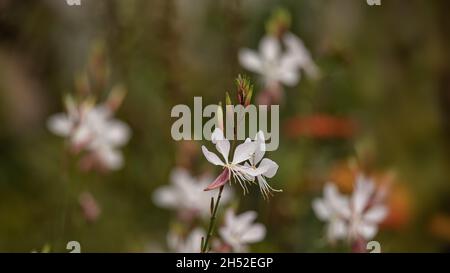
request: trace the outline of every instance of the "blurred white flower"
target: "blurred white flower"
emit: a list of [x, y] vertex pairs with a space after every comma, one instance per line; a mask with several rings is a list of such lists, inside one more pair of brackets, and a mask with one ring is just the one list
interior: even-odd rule
[[264, 225], [259, 223], [253, 223], [257, 216], [257, 213], [254, 211], [248, 211], [243, 213], [239, 215], [235, 215], [233, 209], [228, 209], [225, 214], [225, 221], [224, 226], [219, 229], [219, 233], [224, 242], [232, 248], [233, 252], [247, 252], [248, 248], [248, 244], [255, 243], [262, 241], [265, 237], [266, 233], [266, 229]]
[[305, 46], [302, 40], [293, 33], [289, 32], [283, 35], [283, 42], [287, 49], [287, 55], [291, 56], [295, 63], [298, 68], [305, 71], [308, 76], [315, 79], [320, 76], [320, 72], [317, 66], [312, 59], [311, 54]]
[[201, 253], [201, 239], [206, 235], [204, 231], [200, 228], [195, 228], [186, 238], [182, 238], [179, 234], [173, 232], [169, 232], [167, 239], [169, 249], [174, 252], [181, 253]]
[[350, 198], [341, 195], [335, 185], [331, 183], [327, 183], [324, 188], [324, 199], [317, 199], [313, 201], [313, 208], [317, 216], [320, 220], [328, 222], [327, 237], [331, 242], [340, 239], [348, 238], [352, 242], [356, 242], [360, 240], [371, 240], [376, 234], [378, 230], [378, 225], [384, 220], [387, 215], [387, 207], [383, 204], [384, 199], [380, 198], [374, 182], [362, 175], [358, 175], [356, 179], [355, 188]]
[[255, 143], [251, 142], [246, 142], [239, 145], [235, 149], [233, 158], [231, 162], [228, 160], [230, 148], [230, 142], [225, 138], [221, 129], [216, 128], [212, 135], [212, 141], [216, 146], [216, 148], [223, 157], [224, 161], [223, 161], [215, 154], [211, 152], [204, 146], [201, 147], [204, 155], [209, 162], [213, 164], [224, 168], [223, 172], [216, 178], [214, 182], [209, 185], [205, 190], [212, 190], [220, 187], [230, 180], [231, 176], [239, 183], [244, 190], [244, 193], [248, 191], [246, 183], [249, 182], [251, 183], [255, 177], [261, 174], [265, 171], [263, 168], [259, 169], [255, 169], [251, 167], [242, 165], [241, 164], [248, 160], [255, 153], [256, 147]]
[[[264, 133], [261, 131], [259, 131], [256, 136], [254, 142], [257, 148], [255, 152], [249, 159], [250, 165], [246, 164], [246, 166], [250, 166], [253, 168], [262, 171], [262, 173], [256, 177], [262, 194], [266, 200], [269, 196], [269, 195], [273, 195], [272, 192], [282, 192], [282, 190], [277, 190], [271, 187], [267, 182], [266, 178], [271, 178], [275, 176], [279, 167], [277, 163], [267, 158], [263, 158], [266, 150], [265, 139]], [[246, 142], [251, 142], [251, 140], [247, 138]]]
[[83, 136], [82, 138], [87, 140], [86, 150], [90, 151], [96, 155], [98, 159], [106, 169], [116, 170], [121, 168], [123, 165], [123, 158], [121, 152], [117, 149], [128, 142], [130, 135], [130, 129], [125, 123], [113, 118], [112, 113], [106, 106], [101, 105], [94, 107], [94, 108], [86, 114], [86, 116], [77, 128], [75, 133]]
[[123, 165], [123, 158], [118, 148], [126, 144], [130, 137], [130, 129], [125, 123], [113, 118], [113, 112], [105, 105], [101, 104], [97, 106], [93, 105], [92, 101], [87, 100], [78, 104], [70, 97], [65, 98], [65, 105], [67, 113], [61, 113], [50, 117], [48, 121], [48, 127], [50, 131], [57, 135], [68, 138], [73, 149], [77, 151], [84, 150], [89, 154], [86, 158], [97, 161], [104, 168], [110, 170], [115, 170], [120, 169]]
[[355, 240], [361, 238], [368, 240], [372, 239], [376, 234], [378, 230], [378, 225], [386, 218], [388, 210], [386, 206], [378, 200], [378, 202], [374, 202], [377, 193], [375, 183], [363, 175], [359, 175], [357, 178], [355, 188], [351, 200], [351, 215], [349, 227], [349, 237]]
[[279, 40], [275, 37], [267, 35], [261, 39], [259, 46], [259, 53], [249, 49], [241, 49], [238, 55], [239, 61], [243, 67], [250, 71], [262, 75], [266, 85], [271, 86], [277, 85], [280, 83], [284, 84], [288, 86], [293, 86], [297, 84], [299, 80], [298, 66], [297, 61], [299, 60], [290, 54], [283, 53], [281, 50], [281, 46]]
[[[214, 196], [213, 192], [209, 192], [205, 193], [204, 190], [213, 179], [209, 176], [202, 177], [198, 179], [190, 175], [188, 171], [184, 169], [177, 168], [172, 171], [170, 177], [171, 185], [158, 188], [153, 194], [153, 199], [156, 205], [166, 208], [177, 210], [180, 217], [190, 219], [194, 216], [208, 217], [210, 214], [210, 206], [211, 198]], [[231, 189], [227, 188], [223, 190], [221, 202], [222, 205], [227, 203], [231, 200], [232, 194]]]
[[337, 240], [346, 238], [348, 234], [348, 227], [347, 220], [350, 216], [350, 212], [349, 201], [347, 197], [343, 196], [339, 193], [337, 188], [335, 184], [331, 183], [327, 183], [324, 187], [323, 193], [324, 195], [323, 199], [315, 199], [313, 202], [313, 208], [318, 218], [323, 221], [328, 222], [326, 235], [328, 240], [331, 242], [335, 242]]

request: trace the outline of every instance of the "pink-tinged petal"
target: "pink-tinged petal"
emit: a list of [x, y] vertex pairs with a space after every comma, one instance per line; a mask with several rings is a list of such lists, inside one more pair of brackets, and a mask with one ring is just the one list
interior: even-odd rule
[[230, 173], [228, 169], [229, 168], [225, 168], [221, 174], [216, 178], [214, 182], [213, 182], [206, 188], [203, 190], [206, 191], [213, 190], [218, 188], [222, 186], [228, 181], [230, 177]]
[[280, 49], [280, 44], [278, 40], [275, 37], [271, 36], [266, 36], [261, 40], [260, 44], [260, 48], [261, 54], [263, 57], [265, 61], [276, 61], [279, 56], [281, 50]]
[[230, 142], [226, 139], [222, 140], [217, 140], [216, 143], [216, 149], [220, 152], [224, 159], [224, 162], [228, 163], [228, 159], [230, 148]]
[[241, 51], [240, 49], [238, 56], [240, 64], [245, 68], [250, 71], [254, 72], [259, 73], [262, 71], [263, 67], [262, 62], [258, 54], [251, 50], [247, 49], [242, 49]]
[[263, 174], [265, 177], [270, 178], [274, 177], [279, 167], [277, 163], [269, 159], [265, 158], [260, 162], [259, 168], [267, 169], [266, 170]]
[[204, 146], [202, 146], [202, 151], [206, 159], [211, 163], [218, 166], [223, 166], [224, 164], [219, 158], [217, 155], [211, 152]]
[[232, 164], [238, 164], [249, 159], [254, 153], [256, 149], [256, 146], [254, 142], [251, 142], [247, 143], [243, 143], [239, 145], [236, 147], [232, 162]]

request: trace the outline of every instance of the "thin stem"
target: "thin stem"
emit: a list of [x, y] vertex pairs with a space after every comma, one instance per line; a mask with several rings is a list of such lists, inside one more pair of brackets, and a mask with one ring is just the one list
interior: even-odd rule
[[206, 253], [208, 251], [209, 243], [210, 245], [210, 240], [213, 234], [214, 226], [215, 226], [216, 218], [220, 200], [221, 200], [221, 196], [224, 188], [224, 185], [222, 185], [219, 190], [219, 193], [212, 212], [210, 220], [209, 225], [207, 236], [202, 247], [202, 253]]

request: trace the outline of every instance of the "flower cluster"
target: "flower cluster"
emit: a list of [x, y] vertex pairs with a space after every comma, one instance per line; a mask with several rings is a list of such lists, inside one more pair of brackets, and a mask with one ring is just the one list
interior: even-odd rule
[[66, 112], [53, 115], [48, 119], [48, 127], [50, 131], [59, 136], [67, 138], [72, 151], [77, 153], [84, 151], [84, 156], [81, 162], [81, 166], [85, 169], [97, 168], [103, 170], [115, 170], [120, 169], [123, 165], [123, 158], [119, 148], [126, 144], [130, 137], [130, 130], [127, 124], [114, 118], [114, 112], [118, 95], [112, 91], [110, 98], [104, 103], [95, 105], [93, 99], [89, 98], [79, 101], [75, 100], [72, 96], [66, 96], [65, 101]]
[[347, 239], [353, 243], [370, 240], [375, 236], [378, 230], [378, 226], [385, 218], [388, 212], [387, 208], [384, 204], [385, 195], [385, 191], [377, 190], [374, 182], [361, 174], [357, 176], [354, 190], [350, 198], [340, 194], [335, 184], [331, 183], [327, 183], [324, 188], [324, 198], [313, 200], [313, 208], [318, 218], [323, 221], [328, 222], [327, 231], [327, 239], [331, 242], [341, 239]]

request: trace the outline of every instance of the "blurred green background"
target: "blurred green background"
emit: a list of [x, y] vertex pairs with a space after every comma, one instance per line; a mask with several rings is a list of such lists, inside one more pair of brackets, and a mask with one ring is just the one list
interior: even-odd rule
[[[324, 75], [318, 82], [304, 77], [296, 88], [286, 88], [286, 101], [280, 108], [281, 130], [280, 148], [270, 155], [281, 166], [272, 185], [285, 190], [267, 202], [262, 200], [257, 189], [253, 188], [250, 195], [242, 196], [239, 188], [235, 186], [240, 211], [251, 209], [259, 212], [258, 220], [268, 227], [267, 240], [254, 246], [252, 251], [309, 252], [340, 251], [327, 245], [323, 239], [324, 225], [316, 219], [311, 208], [311, 199], [320, 195], [323, 183], [332, 178], [345, 189], [350, 180], [352, 162], [356, 161], [375, 177], [395, 172], [395, 190], [390, 203], [392, 214], [377, 236], [385, 252], [450, 251], [450, 15], [450, 2], [445, 0], [382, 0], [382, 6], [370, 6], [363, 0], [210, 0], [82, 0], [82, 6], [68, 6], [64, 0], [0, 0], [0, 252], [29, 252], [50, 244], [51, 251], [64, 252], [67, 241], [76, 240], [81, 243], [83, 252], [143, 252], [159, 246], [164, 250], [166, 233], [175, 214], [153, 205], [151, 194], [158, 187], [168, 183], [170, 170], [176, 166], [187, 166], [194, 173], [214, 170], [198, 151], [201, 143], [179, 143], [171, 139], [171, 108], [178, 103], [193, 105], [193, 96], [202, 96], [204, 105], [224, 100], [224, 91], [234, 90], [234, 78], [245, 71], [238, 65], [237, 52], [242, 47], [256, 48], [265, 31], [265, 24], [274, 10], [283, 7], [292, 15], [291, 31], [303, 39]], [[129, 92], [116, 116], [129, 124], [134, 134], [124, 150], [125, 165], [122, 170], [105, 174], [79, 172], [75, 159], [65, 156], [63, 140], [51, 134], [46, 127], [46, 120], [51, 114], [63, 111], [62, 96], [75, 90], [77, 77], [92, 68], [99, 61], [108, 67], [108, 81], [96, 91], [104, 96], [114, 84], [122, 83]], [[356, 123], [355, 130], [345, 136], [318, 137], [292, 132], [299, 119], [308, 119], [320, 114]], [[85, 191], [92, 192], [103, 212], [95, 223], [87, 223], [78, 204], [78, 195]], [[260, 85], [257, 76], [249, 73], [256, 85], [256, 93]]]

